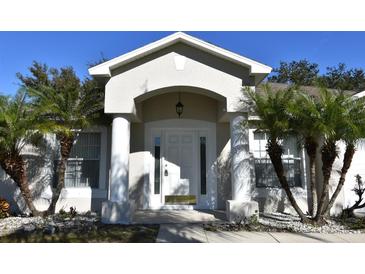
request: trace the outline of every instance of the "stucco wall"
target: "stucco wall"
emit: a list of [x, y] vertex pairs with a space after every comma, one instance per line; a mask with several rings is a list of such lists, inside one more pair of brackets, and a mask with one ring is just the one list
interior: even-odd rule
[[137, 209], [141, 209], [147, 206], [149, 192], [148, 185], [149, 181], [149, 176], [148, 172], [149, 168], [145, 166], [145, 157], [148, 157], [149, 152], [135, 152], [130, 154], [129, 161], [129, 196], [131, 208], [133, 213]]
[[[203, 52], [181, 43], [172, 46], [128, 64], [112, 72], [112, 76], [106, 84], [105, 105], [105, 113], [136, 113], [134, 98], [154, 90], [167, 87], [180, 86], [190, 86], [208, 90], [227, 98], [227, 111], [235, 111], [237, 107], [237, 102], [241, 94], [241, 90], [242, 86], [254, 86], [254, 78], [250, 77], [248, 69]], [[186, 56], [185, 66], [183, 70], [177, 70], [175, 64], [175, 56]]]

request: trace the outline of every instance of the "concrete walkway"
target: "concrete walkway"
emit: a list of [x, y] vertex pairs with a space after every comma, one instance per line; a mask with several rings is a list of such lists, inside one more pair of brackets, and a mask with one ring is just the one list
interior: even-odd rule
[[134, 213], [132, 219], [132, 223], [135, 224], [192, 224], [199, 223], [216, 222], [220, 222], [225, 221], [225, 212], [217, 210], [139, 210]]
[[332, 234], [310, 233], [288, 233], [260, 232], [248, 232], [244, 231], [236, 232], [221, 231], [217, 232], [208, 231], [204, 230], [202, 224], [161, 224], [156, 242], [161, 243], [365, 243], [365, 234]]

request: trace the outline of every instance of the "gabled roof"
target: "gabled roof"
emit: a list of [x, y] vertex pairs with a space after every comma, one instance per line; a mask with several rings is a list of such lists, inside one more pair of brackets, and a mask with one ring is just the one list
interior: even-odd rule
[[[270, 82], [266, 82], [268, 83], [262, 83], [256, 87], [256, 92], [264, 92], [264, 90], [263, 85], [268, 84], [273, 92], [276, 92], [281, 91], [287, 89], [292, 86], [290, 84], [282, 83]], [[317, 97], [320, 95], [320, 88], [316, 86], [300, 86], [300, 90], [312, 96]], [[350, 90], [345, 90], [344, 92], [349, 95], [357, 97], [360, 97], [365, 95], [365, 91], [363, 92], [357, 93], [356, 91]], [[330, 89], [326, 89], [331, 92], [335, 92], [339, 90], [328, 88]]]
[[272, 68], [253, 60], [229, 51], [211, 44], [182, 32], [177, 32], [159, 40], [115, 58], [91, 68], [89, 70], [90, 75], [94, 76], [109, 77], [111, 76], [111, 71], [119, 67], [167, 47], [177, 43], [181, 42], [211, 54], [243, 66], [249, 68], [251, 75], [260, 75], [262, 79], [271, 72]]

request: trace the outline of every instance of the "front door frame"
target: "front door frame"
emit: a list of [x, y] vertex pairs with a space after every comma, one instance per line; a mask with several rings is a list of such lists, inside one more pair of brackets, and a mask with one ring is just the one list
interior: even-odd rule
[[[184, 119], [171, 119], [167, 120], [162, 120], [145, 123], [145, 150], [150, 152], [148, 157], [146, 157], [145, 162], [146, 171], [150, 174], [146, 177], [145, 184], [146, 194], [147, 198], [146, 209], [215, 209], [217, 206], [217, 176], [215, 173], [214, 165], [216, 160], [216, 123], [198, 120]], [[207, 165], [207, 192], [204, 196], [200, 194], [200, 182], [199, 169], [197, 168], [196, 176], [197, 188], [197, 205], [164, 205], [163, 187], [161, 184], [160, 189], [160, 194], [154, 194], [154, 141], [155, 137], [160, 137], [161, 149], [161, 171], [160, 176], [162, 182], [164, 162], [163, 155], [165, 155], [164, 147], [165, 139], [164, 133], [171, 130], [194, 131], [195, 144], [196, 154], [200, 158], [199, 149], [199, 141], [200, 137], [207, 137], [206, 159]], [[197, 158], [197, 163], [200, 163], [199, 158]]]

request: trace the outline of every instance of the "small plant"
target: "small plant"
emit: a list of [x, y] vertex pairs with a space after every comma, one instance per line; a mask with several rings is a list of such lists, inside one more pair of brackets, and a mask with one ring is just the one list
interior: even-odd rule
[[365, 186], [361, 176], [358, 174], [355, 176], [356, 180], [356, 186], [352, 189], [358, 197], [358, 200], [352, 206], [345, 209], [343, 213], [343, 216], [346, 217], [354, 217], [354, 210], [364, 208], [365, 206], [365, 202], [363, 202], [363, 196], [365, 192]]
[[261, 226], [260, 225], [257, 214], [254, 214], [249, 217], [239, 216], [234, 220], [234, 225], [236, 228], [237, 229], [244, 229], [249, 231], [254, 230]]
[[70, 210], [68, 212], [63, 209], [63, 208], [59, 210], [59, 216], [63, 219], [69, 218], [72, 219], [77, 216], [78, 212], [77, 214], [76, 207], [70, 207]]
[[258, 219], [258, 215], [256, 214], [253, 215], [248, 218], [248, 223], [252, 225], [258, 225], [259, 223]]
[[69, 212], [71, 216], [71, 218], [77, 217], [76, 216], [77, 214], [76, 207], [70, 207], [70, 211]]
[[10, 216], [9, 212], [10, 210], [10, 206], [9, 202], [6, 202], [8, 201], [2, 198], [0, 198], [0, 219], [5, 218]]

